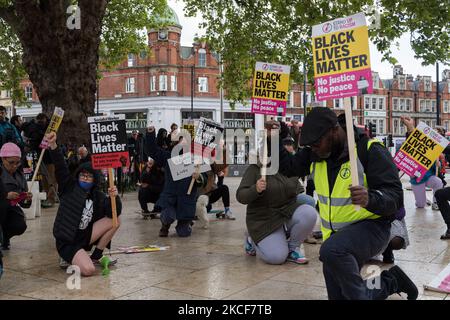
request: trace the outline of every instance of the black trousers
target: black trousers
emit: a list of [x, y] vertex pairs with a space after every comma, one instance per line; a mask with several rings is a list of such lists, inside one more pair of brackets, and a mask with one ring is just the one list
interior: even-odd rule
[[387, 271], [383, 271], [378, 279], [370, 283], [363, 280], [360, 274], [360, 271], [365, 262], [382, 251], [387, 245], [389, 241], [390, 231], [390, 222], [386, 220], [363, 220], [363, 221], [350, 225], [335, 233], [322, 244], [320, 251], [320, 259], [323, 263], [323, 271], [329, 300], [381, 300], [386, 298], [397, 291], [398, 287], [395, 277]]
[[450, 187], [446, 187], [435, 192], [435, 198], [443, 218], [446, 224], [448, 229], [450, 230], [450, 203], [449, 205], [450, 197]]
[[230, 197], [229, 190], [228, 186], [221, 184], [223, 185], [219, 185], [217, 189], [213, 190], [209, 195], [209, 201], [207, 206], [207, 210], [210, 211], [212, 207], [212, 204], [218, 201], [221, 197], [225, 208], [230, 206]]
[[3, 232], [3, 236], [2, 243], [8, 243], [10, 238], [23, 234], [26, 231], [27, 227], [24, 214], [21, 208], [17, 206], [9, 206], [4, 210], [0, 213], [0, 224]]
[[306, 190], [306, 194], [312, 197], [313, 197], [314, 192], [315, 188], [315, 185], [313, 180], [312, 179], [308, 179], [310, 180], [307, 180]]
[[139, 188], [138, 199], [142, 210], [148, 211], [148, 203], [156, 203], [159, 198], [160, 194], [160, 193], [151, 192], [148, 188]]

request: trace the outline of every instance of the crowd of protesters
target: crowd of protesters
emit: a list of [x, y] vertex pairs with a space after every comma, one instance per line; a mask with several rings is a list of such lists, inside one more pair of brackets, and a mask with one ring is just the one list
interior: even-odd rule
[[[323, 239], [320, 254], [329, 299], [383, 299], [393, 293], [405, 292], [410, 300], [417, 298], [417, 287], [397, 265], [381, 273], [381, 290], [367, 290], [360, 275], [361, 266], [374, 256], [382, 255], [385, 263], [394, 263], [393, 250], [407, 249], [409, 242], [405, 219], [406, 213], [399, 174], [388, 151], [383, 145], [355, 127], [356, 151], [360, 165], [358, 169], [361, 180], [361, 186], [351, 186], [348, 177], [349, 152], [346, 137], [345, 116], [336, 117], [334, 112], [326, 108], [315, 108], [306, 118], [302, 128], [297, 121], [293, 120], [289, 129], [284, 122], [267, 121], [264, 128], [269, 131], [267, 146], [271, 145], [272, 132], [281, 136], [279, 149], [268, 149], [269, 156], [277, 152], [280, 158], [280, 170], [274, 175], [263, 175], [261, 159], [247, 168], [236, 192], [237, 201], [246, 205], [246, 233], [244, 243], [245, 253], [258, 257], [268, 264], [281, 264], [287, 261], [299, 264], [308, 264], [302, 245], [312, 234]], [[41, 190], [47, 193], [47, 199], [41, 206], [50, 208], [59, 203], [53, 230], [61, 266], [77, 265], [85, 277], [94, 274], [96, 265], [116, 263], [103, 255], [104, 249], [111, 246], [111, 242], [121, 223], [113, 225], [111, 199], [116, 197], [117, 215], [121, 215], [122, 207], [117, 188], [102, 188], [105, 179], [101, 172], [92, 168], [88, 145], [57, 145], [55, 132], [45, 136], [49, 143], [49, 151], [45, 153], [39, 171]], [[169, 129], [149, 127], [144, 132], [132, 131], [128, 141], [130, 166], [117, 169], [119, 185], [125, 175], [138, 190], [138, 200], [143, 217], [159, 218], [161, 225], [159, 237], [167, 237], [173, 223], [178, 237], [191, 237], [194, 221], [212, 210], [212, 204], [222, 199], [224, 209], [219, 217], [236, 220], [230, 208], [230, 191], [224, 180], [228, 173], [228, 163], [215, 163], [214, 156], [207, 172], [194, 172], [192, 176], [179, 180], [174, 180], [169, 167], [169, 159], [174, 156], [173, 150], [177, 145], [177, 156], [185, 151], [186, 139], [174, 122]], [[41, 152], [40, 145], [50, 120], [44, 113], [29, 122], [23, 122], [19, 115], [7, 120], [5, 107], [0, 106], [0, 239], [3, 250], [10, 250], [10, 238], [23, 234], [27, 228], [23, 209], [31, 206], [32, 195], [28, 189], [27, 181]], [[449, 146], [420, 181], [414, 178], [410, 180], [417, 208], [423, 208], [428, 205], [441, 212], [448, 229], [440, 239], [450, 239], [450, 188], [445, 188], [445, 156], [450, 154]], [[403, 116], [402, 121], [407, 128], [406, 138], [411, 134], [415, 123], [409, 118]], [[433, 201], [426, 198], [426, 187], [433, 189]], [[319, 216], [321, 221], [321, 232], [313, 232]], [[0, 276], [3, 271], [0, 250]], [[362, 208], [356, 211], [352, 205], [358, 205]], [[443, 135], [442, 128], [436, 128]]]

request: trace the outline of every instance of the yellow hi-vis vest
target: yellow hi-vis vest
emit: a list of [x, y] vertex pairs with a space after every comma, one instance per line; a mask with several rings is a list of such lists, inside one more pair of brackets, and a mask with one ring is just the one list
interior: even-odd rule
[[[342, 164], [331, 193], [329, 189], [327, 165], [327, 161], [325, 161], [311, 163], [311, 173], [315, 186], [315, 190], [318, 196], [319, 204], [319, 209], [321, 220], [321, 228], [324, 241], [329, 238], [331, 234], [349, 225], [362, 220], [379, 218], [380, 216], [373, 213], [363, 208], [358, 211], [355, 210], [351, 200], [351, 194], [349, 188], [352, 182], [351, 178], [350, 161]], [[359, 185], [363, 185], [367, 188], [366, 176], [361, 161], [357, 158], [358, 175], [359, 179]], [[369, 149], [374, 140], [369, 140], [367, 147], [367, 151]], [[357, 153], [356, 147], [354, 153]]]

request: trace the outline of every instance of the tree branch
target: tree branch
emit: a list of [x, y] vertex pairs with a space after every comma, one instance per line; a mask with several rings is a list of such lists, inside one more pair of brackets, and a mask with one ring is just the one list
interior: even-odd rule
[[14, 31], [18, 31], [17, 30], [19, 24], [19, 20], [16, 14], [13, 6], [8, 6], [10, 7], [1, 7], [0, 10], [0, 18], [4, 20]]

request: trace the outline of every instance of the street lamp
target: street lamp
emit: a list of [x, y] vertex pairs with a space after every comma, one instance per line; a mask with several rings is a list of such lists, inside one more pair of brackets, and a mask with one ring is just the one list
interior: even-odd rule
[[437, 120], [436, 124], [439, 125], [440, 125], [440, 104], [439, 85], [439, 64], [440, 63], [436, 62], [436, 102]]
[[190, 117], [192, 121], [193, 119], [193, 105], [194, 93], [195, 93], [194, 89], [195, 71], [195, 46], [193, 49], [193, 57], [194, 61], [192, 66], [191, 64], [191, 110]]

